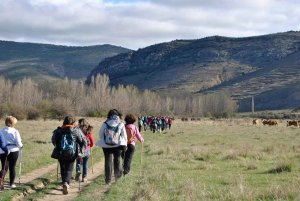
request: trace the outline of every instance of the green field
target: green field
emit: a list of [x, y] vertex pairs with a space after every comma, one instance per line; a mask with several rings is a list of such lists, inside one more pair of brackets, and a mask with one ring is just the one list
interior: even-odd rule
[[[300, 145], [300, 128], [286, 128], [283, 123], [278, 127], [251, 126], [249, 122], [237, 121], [219, 122], [192, 122], [184, 123], [176, 120], [172, 129], [160, 134], [153, 134], [148, 131], [144, 134], [145, 138], [144, 150], [141, 169], [140, 159], [141, 155], [141, 147], [139, 143], [134, 158], [132, 173], [115, 184], [111, 188], [101, 199], [105, 200], [175, 200], [256, 200], [300, 200], [300, 173], [299, 169]], [[99, 178], [97, 182], [90, 187], [89, 191], [76, 200], [99, 200], [97, 191], [103, 186], [103, 178]]]
[[[283, 121], [278, 127], [260, 126], [254, 126], [250, 124], [251, 120], [241, 120], [184, 122], [175, 120], [171, 130], [153, 134], [148, 131], [144, 133], [145, 143], [143, 147], [143, 152], [141, 156], [141, 144], [138, 143], [133, 162], [131, 173], [112, 185], [104, 194], [100, 189], [106, 188], [102, 175], [87, 188], [82, 193], [76, 200], [146, 200], [169, 201], [203, 200], [300, 200], [300, 171], [299, 167], [300, 151], [300, 128], [286, 127]], [[37, 168], [56, 162], [49, 157], [52, 150], [52, 145], [50, 141], [52, 130], [62, 123], [57, 121], [20, 121], [17, 125], [24, 141], [24, 173], [33, 171]], [[101, 120], [92, 118], [90, 121], [94, 127], [94, 134], [96, 139]], [[95, 148], [95, 154], [98, 161], [103, 157], [101, 148]], [[11, 195], [12, 191], [1, 192], [0, 197]]]

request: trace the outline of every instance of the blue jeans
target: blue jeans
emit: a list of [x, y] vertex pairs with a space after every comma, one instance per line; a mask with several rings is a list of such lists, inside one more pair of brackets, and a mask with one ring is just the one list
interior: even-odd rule
[[[82, 176], [85, 177], [87, 176], [88, 166], [88, 160], [90, 156], [90, 151], [88, 151], [87, 150], [86, 155], [85, 157], [82, 157], [82, 168], [83, 166], [82, 170], [83, 168]], [[77, 158], [76, 161], [76, 173], [81, 172], [81, 158]]]

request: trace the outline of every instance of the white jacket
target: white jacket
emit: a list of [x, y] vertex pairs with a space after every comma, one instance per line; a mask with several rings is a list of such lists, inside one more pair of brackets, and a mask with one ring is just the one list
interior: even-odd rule
[[107, 126], [105, 123], [103, 123], [99, 131], [99, 139], [96, 144], [97, 144], [97, 146], [104, 148], [112, 148], [120, 146], [127, 146], [127, 136], [125, 126], [123, 122], [118, 118], [119, 119], [113, 120], [114, 119], [109, 119], [105, 121], [109, 126], [116, 127], [118, 124], [119, 126], [119, 132], [121, 133], [120, 135], [119, 144], [117, 145], [107, 145], [104, 140], [104, 131]]
[[[9, 152], [14, 152], [19, 151], [19, 148], [24, 146], [23, 145], [21, 139], [20, 134], [17, 129], [16, 129], [12, 127], [4, 127], [4, 128], [0, 130], [0, 136], [2, 143], [3, 141], [3, 146], [7, 146]], [[5, 153], [0, 147], [0, 154], [1, 154]]]

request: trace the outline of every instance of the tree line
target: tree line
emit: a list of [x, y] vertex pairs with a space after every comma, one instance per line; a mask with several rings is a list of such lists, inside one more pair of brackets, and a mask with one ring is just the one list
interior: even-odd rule
[[58, 118], [68, 114], [79, 116], [87, 116], [96, 117], [105, 116], [107, 112], [110, 108], [118, 108], [124, 113], [144, 114], [155, 115], [188, 116], [221, 116], [225, 117], [235, 112], [237, 108], [237, 104], [226, 94], [221, 93], [205, 95], [188, 95], [164, 96], [149, 90], [140, 90], [136, 87], [132, 85], [126, 85], [110, 86], [108, 75], [98, 75], [94, 77], [89, 85], [80, 80], [67, 79], [51, 81], [45, 81], [37, 83], [28, 77], [15, 83], [0, 76], [0, 117], [10, 114], [15, 116], [19, 119]]

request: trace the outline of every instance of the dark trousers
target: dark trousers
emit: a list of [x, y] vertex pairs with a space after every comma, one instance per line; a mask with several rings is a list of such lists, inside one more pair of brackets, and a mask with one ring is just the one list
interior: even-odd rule
[[124, 149], [127, 147], [125, 146], [118, 146], [120, 147], [110, 148], [103, 148], [104, 155], [105, 159], [105, 181], [107, 184], [111, 182], [112, 174], [112, 170], [114, 167], [114, 175], [116, 180], [120, 178], [122, 175], [122, 156], [124, 153]]
[[6, 156], [7, 155], [3, 154], [0, 155], [1, 159], [2, 169], [4, 169], [5, 168], [6, 172], [9, 168], [9, 173], [10, 185], [14, 184], [15, 179], [16, 175], [16, 171], [15, 169], [17, 160], [18, 160], [19, 151], [15, 151], [17, 152], [10, 152], [8, 156], [7, 157], [7, 161], [6, 168], [5, 166], [4, 168]]
[[73, 168], [75, 160], [71, 161], [59, 160], [61, 173], [62, 182], [65, 183], [71, 184], [70, 183], [70, 181], [72, 176]]
[[127, 149], [125, 153], [124, 162], [124, 169], [123, 173], [124, 175], [129, 173], [130, 171], [131, 163], [135, 149], [135, 146], [131, 144], [128, 144], [127, 147]]

